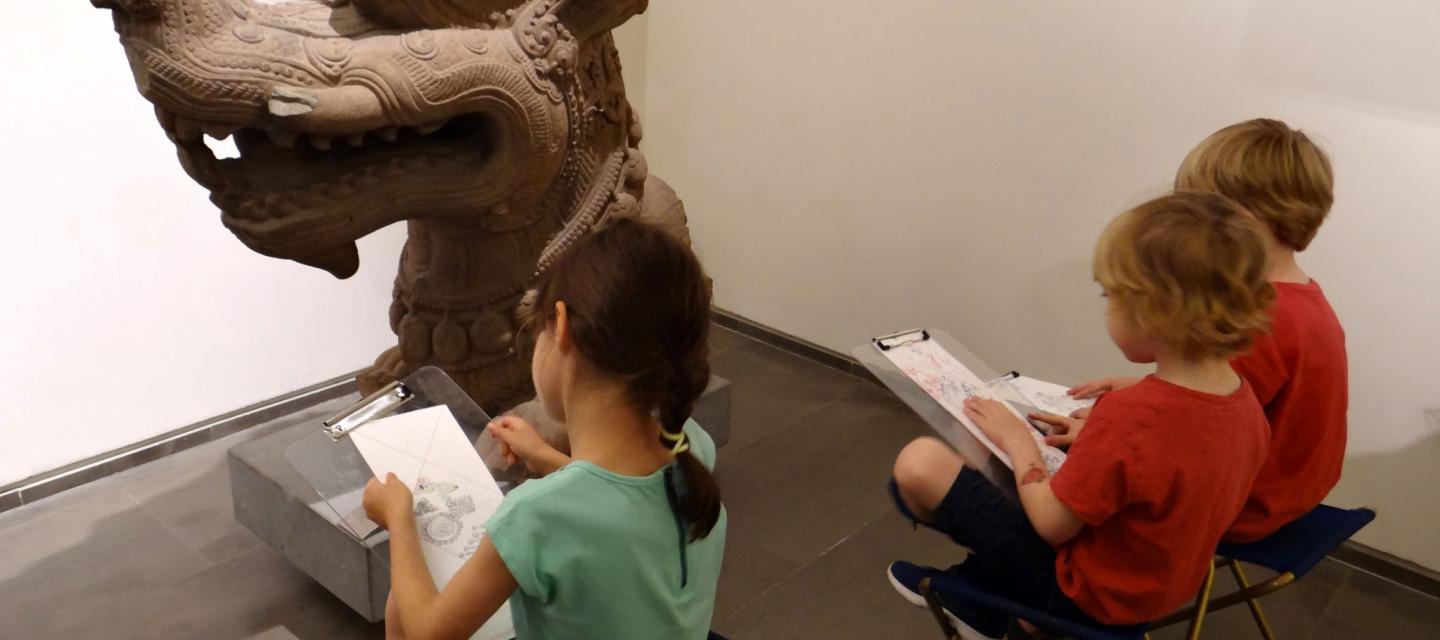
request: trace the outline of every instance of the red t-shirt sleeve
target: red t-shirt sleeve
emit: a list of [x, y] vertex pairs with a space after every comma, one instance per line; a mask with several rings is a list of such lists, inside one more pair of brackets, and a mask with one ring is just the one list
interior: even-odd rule
[[1252, 350], [1231, 361], [1232, 368], [1251, 385], [1252, 389], [1261, 405], [1267, 407], [1289, 381], [1290, 374], [1279, 344], [1273, 332], [1257, 337]]
[[1115, 423], [1103, 417], [1092, 414], [1069, 452], [1066, 460], [1051, 481], [1051, 489], [1059, 500], [1069, 508], [1087, 525], [1097, 526], [1132, 502], [1131, 490], [1126, 466], [1134, 463], [1134, 448], [1128, 443]]

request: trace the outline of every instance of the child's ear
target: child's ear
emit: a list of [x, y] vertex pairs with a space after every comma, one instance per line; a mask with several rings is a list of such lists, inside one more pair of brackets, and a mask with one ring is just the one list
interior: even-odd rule
[[563, 353], [568, 352], [572, 344], [569, 334], [569, 326], [567, 309], [564, 301], [556, 301], [555, 307], [554, 336], [557, 348]]

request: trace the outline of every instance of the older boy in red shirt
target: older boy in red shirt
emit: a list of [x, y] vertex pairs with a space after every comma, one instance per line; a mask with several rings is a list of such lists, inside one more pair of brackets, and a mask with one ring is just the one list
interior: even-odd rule
[[[1215, 194], [1181, 192], [1149, 202], [1119, 216], [1105, 231], [1096, 249], [1093, 270], [1108, 299], [1106, 314], [1109, 335], [1130, 361], [1156, 364], [1155, 374], [1108, 396], [1097, 407], [1060, 470], [1050, 478], [1027, 426], [996, 401], [971, 399], [965, 412], [1013, 461], [1020, 502], [1016, 504], [936, 438], [922, 438], [906, 446], [897, 459], [894, 474], [899, 495], [911, 515], [972, 550], [965, 562], [948, 570], [979, 581], [1008, 598], [1068, 619], [1120, 625], [1150, 621], [1191, 599], [1207, 571], [1220, 536], [1241, 509], [1267, 452], [1268, 425], [1250, 386], [1231, 369], [1227, 359], [1249, 348], [1253, 336], [1263, 331], [1274, 289], [1267, 283], [1262, 226], [1230, 200]], [[1010, 621], [992, 611], [953, 609], [965, 637], [1002, 637]], [[892, 583], [912, 604], [923, 605], [917, 584], [934, 571], [896, 563], [888, 573]]]
[[[1295, 254], [1309, 247], [1333, 203], [1333, 174], [1328, 157], [1303, 133], [1275, 120], [1257, 119], [1220, 129], [1196, 146], [1185, 159], [1176, 177], [1176, 188], [1219, 193], [1231, 197], [1266, 224], [1270, 279], [1279, 294], [1272, 310], [1272, 330], [1256, 340], [1253, 350], [1231, 361], [1236, 371], [1248, 381], [1265, 409], [1271, 428], [1271, 452], [1245, 507], [1224, 538], [1229, 542], [1249, 542], [1261, 539], [1316, 507], [1339, 481], [1347, 439], [1348, 369], [1344, 330], [1319, 285], [1298, 266]], [[1071, 390], [1078, 397], [1088, 397], [1127, 385], [1128, 380], [1116, 379], [1083, 385]]]

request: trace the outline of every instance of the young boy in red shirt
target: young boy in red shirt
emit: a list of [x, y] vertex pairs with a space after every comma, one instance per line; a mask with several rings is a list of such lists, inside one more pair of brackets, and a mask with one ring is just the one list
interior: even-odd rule
[[[1094, 254], [1094, 273], [1107, 298], [1106, 323], [1111, 338], [1131, 362], [1155, 364], [1155, 373], [1127, 389], [1115, 391], [1098, 404], [1062, 467], [1050, 478], [1026, 424], [993, 400], [970, 399], [964, 411], [1013, 461], [1020, 504], [987, 481], [937, 438], [921, 438], [904, 447], [894, 466], [896, 490], [910, 516], [946, 534], [972, 551], [963, 563], [947, 570], [973, 579], [1017, 602], [1074, 620], [1125, 626], [1155, 619], [1192, 598], [1207, 571], [1220, 536], [1241, 509], [1266, 455], [1269, 426], [1250, 386], [1231, 369], [1227, 360], [1250, 347], [1253, 336], [1263, 331], [1274, 289], [1267, 283], [1263, 228], [1237, 205], [1221, 195], [1183, 192], [1153, 200], [1119, 216], [1105, 229]], [[947, 602], [965, 637], [1003, 637], [1010, 621], [1003, 616]], [[923, 606], [917, 584], [934, 570], [897, 563], [888, 572], [893, 586], [912, 603]]]
[[[1317, 506], [1339, 480], [1347, 441], [1348, 367], [1344, 331], [1320, 287], [1298, 265], [1295, 253], [1305, 250], [1317, 233], [1333, 203], [1333, 175], [1328, 156], [1303, 133], [1275, 120], [1257, 119], [1226, 127], [1208, 137], [1191, 151], [1177, 173], [1176, 188], [1219, 193], [1231, 197], [1266, 224], [1270, 280], [1277, 291], [1271, 332], [1257, 339], [1254, 348], [1231, 362], [1235, 370], [1251, 384], [1271, 424], [1271, 451], [1247, 503], [1224, 539], [1231, 542], [1250, 542], [1264, 538]], [[1078, 397], [1091, 397], [1129, 383], [1127, 379], [1116, 379], [1083, 385], [1071, 390]]]

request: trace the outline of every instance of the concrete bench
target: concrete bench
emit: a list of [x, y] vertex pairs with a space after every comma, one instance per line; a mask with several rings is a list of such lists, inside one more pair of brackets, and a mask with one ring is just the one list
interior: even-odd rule
[[[228, 458], [235, 517], [240, 523], [372, 623], [383, 619], [390, 583], [389, 573], [388, 534], [383, 532], [360, 542], [339, 527], [338, 516], [326, 506], [311, 485], [288, 461], [284, 454], [291, 444], [321, 428], [319, 419], [282, 430], [230, 449]], [[696, 406], [694, 416], [720, 447], [728, 441], [730, 428], [731, 384], [715, 376]], [[533, 405], [519, 407], [515, 413], [533, 417], [541, 412]]]

